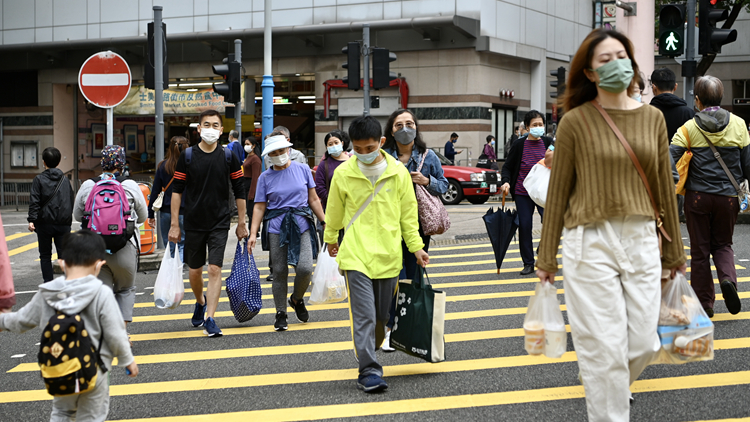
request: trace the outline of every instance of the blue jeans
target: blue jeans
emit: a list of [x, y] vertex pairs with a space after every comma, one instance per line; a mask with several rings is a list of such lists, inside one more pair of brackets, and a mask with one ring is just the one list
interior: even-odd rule
[[[159, 213], [160, 215], [161, 232], [160, 234], [162, 239], [166, 242], [168, 242], [168, 234], [171, 224], [171, 213], [163, 212], [163, 211]], [[181, 240], [178, 244], [179, 248], [180, 257], [183, 263], [184, 261], [184, 255], [185, 233], [183, 226], [183, 215], [179, 215], [179, 225], [181, 233]], [[169, 246], [170, 246], [170, 255], [174, 256], [175, 246], [172, 242]]]

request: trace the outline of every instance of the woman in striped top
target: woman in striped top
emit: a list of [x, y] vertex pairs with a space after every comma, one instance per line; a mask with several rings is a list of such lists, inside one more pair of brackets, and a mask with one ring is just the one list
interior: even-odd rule
[[544, 116], [538, 110], [531, 110], [524, 116], [524, 125], [529, 129], [529, 133], [513, 142], [501, 172], [501, 190], [505, 197], [509, 192], [514, 199], [519, 219], [519, 247], [524, 266], [521, 275], [526, 275], [534, 273], [534, 257], [532, 236], [533, 216], [535, 207], [542, 217], [545, 210], [534, 203], [523, 186], [523, 182], [534, 165], [545, 157], [545, 152], [553, 142], [551, 138], [544, 136], [545, 130]]

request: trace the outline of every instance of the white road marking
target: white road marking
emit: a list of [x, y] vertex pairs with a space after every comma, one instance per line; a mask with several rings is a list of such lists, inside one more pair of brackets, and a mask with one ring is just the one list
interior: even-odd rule
[[17, 355], [12, 355], [11, 358], [21, 358], [26, 356], [26, 354], [15, 354]]

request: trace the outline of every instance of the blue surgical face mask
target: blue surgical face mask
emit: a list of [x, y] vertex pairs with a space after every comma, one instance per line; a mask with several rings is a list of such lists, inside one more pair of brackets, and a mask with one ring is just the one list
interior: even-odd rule
[[380, 150], [378, 149], [370, 153], [364, 154], [360, 154], [355, 151], [353, 151], [354, 155], [356, 156], [358, 160], [362, 161], [365, 164], [371, 164], [380, 154]]
[[634, 95], [632, 98], [640, 103], [641, 101], [642, 103], [642, 96], [640, 95]]
[[327, 148], [328, 153], [332, 156], [337, 157], [343, 152], [343, 148], [342, 144], [337, 144]]
[[529, 130], [530, 135], [534, 136], [535, 138], [539, 138], [544, 135], [545, 131], [546, 130], [542, 127], [534, 127]]

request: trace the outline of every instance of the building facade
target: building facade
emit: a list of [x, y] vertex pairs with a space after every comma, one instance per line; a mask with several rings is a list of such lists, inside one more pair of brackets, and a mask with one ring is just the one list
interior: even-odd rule
[[[324, 151], [323, 138], [331, 129], [348, 127], [349, 122], [363, 111], [362, 92], [338, 87], [336, 82], [346, 75], [341, 50], [348, 42], [362, 40], [362, 23], [370, 24], [371, 46], [387, 48], [398, 56], [389, 69], [398, 74], [402, 84], [371, 92], [374, 101], [371, 113], [384, 123], [390, 113], [405, 106], [414, 111], [428, 147], [442, 148], [452, 132], [459, 133], [457, 165], [475, 162], [489, 133], [497, 137], [498, 157], [504, 156], [504, 143], [527, 110], [536, 109], [552, 115], [553, 105], [550, 70], [567, 65], [581, 41], [600, 20], [601, 2], [570, 0], [273, 0], [273, 63], [275, 124], [290, 127], [295, 147], [304, 151], [314, 165]], [[260, 86], [263, 70], [264, 0], [1, 0], [0, 70], [6, 98], [0, 101], [0, 116], [3, 120], [3, 172], [6, 181], [27, 181], [42, 169], [41, 150], [53, 144], [64, 153], [60, 169], [82, 180], [98, 171], [98, 149], [104, 144], [105, 111], [88, 103], [77, 88], [78, 72], [85, 59], [96, 52], [110, 50], [120, 54], [130, 65], [133, 83], [128, 99], [115, 109], [114, 142], [126, 147], [133, 169], [146, 171], [154, 169], [153, 91], [143, 88], [143, 70], [148, 61], [146, 27], [153, 19], [153, 5], [161, 5], [167, 29], [167, 62], [169, 69], [169, 86], [165, 93], [165, 139], [179, 135], [195, 136], [189, 128], [204, 107], [224, 108], [221, 99], [212, 93], [210, 84], [219, 80], [210, 68], [232, 52], [235, 38], [243, 41], [243, 135], [260, 135]], [[714, 67], [725, 82], [750, 77], [741, 63], [750, 57], [747, 36], [725, 49], [729, 62], [720, 57]], [[745, 13], [735, 27], [747, 29], [750, 20]], [[224, 131], [234, 128], [233, 120], [227, 120]]]

